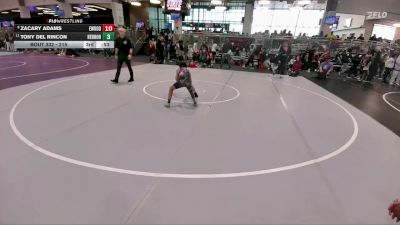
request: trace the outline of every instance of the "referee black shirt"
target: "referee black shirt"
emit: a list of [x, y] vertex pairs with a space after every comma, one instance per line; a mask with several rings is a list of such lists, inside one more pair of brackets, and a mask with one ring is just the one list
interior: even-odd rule
[[121, 56], [128, 56], [129, 54], [130, 49], [132, 49], [132, 45], [130, 40], [125, 37], [123, 38], [118, 37], [115, 41], [115, 48], [119, 49], [118, 50], [118, 55]]

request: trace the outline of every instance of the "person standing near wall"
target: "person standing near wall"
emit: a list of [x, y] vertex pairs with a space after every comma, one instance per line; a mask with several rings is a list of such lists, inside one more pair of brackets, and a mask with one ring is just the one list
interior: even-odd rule
[[370, 65], [368, 69], [369, 69], [368, 74], [364, 82], [368, 82], [372, 81], [373, 78], [378, 75], [378, 71], [380, 66], [381, 58], [381, 52], [379, 51], [375, 51], [373, 54]]
[[158, 39], [156, 43], [156, 64], [163, 64], [164, 62], [164, 38], [161, 34], [158, 38]]
[[218, 45], [214, 40], [211, 48], [212, 54], [212, 63], [215, 63], [215, 60], [217, 52]]
[[396, 55], [398, 56], [394, 58], [396, 58], [394, 68], [390, 82], [390, 86], [391, 85], [397, 84], [395, 85], [400, 86], [400, 55], [398, 54]]
[[289, 44], [287, 41], [284, 41], [281, 46], [279, 51], [278, 58], [278, 74], [283, 75], [287, 75], [288, 67], [288, 63], [290, 59], [291, 51]]
[[10, 50], [11, 51], [15, 51], [14, 45], [14, 41], [15, 37], [13, 32], [11, 30], [9, 33]]
[[11, 51], [11, 46], [10, 37], [11, 39], [10, 31], [7, 31], [5, 34], [6, 47], [6, 51]]
[[385, 57], [385, 70], [384, 70], [382, 82], [384, 83], [388, 83], [387, 78], [389, 77], [390, 79], [390, 74], [391, 74], [394, 68], [395, 62], [395, 58], [391, 55], [390, 54]]
[[222, 57], [220, 67], [221, 69], [225, 63], [226, 64], [228, 65], [229, 69], [231, 68], [230, 61], [231, 57], [230, 56], [232, 49], [232, 45], [229, 41], [228, 38], [223, 45], [222, 48]]

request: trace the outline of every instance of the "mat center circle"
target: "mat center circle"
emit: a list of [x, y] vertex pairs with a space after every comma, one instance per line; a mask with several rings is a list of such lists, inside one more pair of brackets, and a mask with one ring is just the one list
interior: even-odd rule
[[[240, 91], [233, 86], [217, 82], [198, 80], [194, 80], [193, 85], [195, 89], [199, 96], [198, 104], [214, 104], [227, 102], [232, 101], [236, 99], [240, 96]], [[148, 96], [158, 100], [167, 101], [167, 94], [168, 88], [176, 81], [170, 80], [166, 80], [164, 81], [159, 81], [153, 82], [147, 85], [143, 88], [143, 92]], [[181, 88], [174, 91], [172, 102], [179, 103], [191, 103], [190, 95], [186, 88]]]

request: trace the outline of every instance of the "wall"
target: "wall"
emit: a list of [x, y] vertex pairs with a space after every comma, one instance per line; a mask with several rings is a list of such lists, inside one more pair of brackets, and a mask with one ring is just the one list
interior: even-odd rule
[[[365, 32], [365, 36], [368, 40], [372, 35], [373, 29], [375, 24], [378, 24], [391, 26], [393, 25], [393, 21], [387, 20], [372, 20], [370, 21], [366, 21], [365, 24], [366, 31]], [[400, 28], [397, 28], [396, 31], [395, 35], [394, 40], [400, 39]]]
[[[400, 0], [338, 0], [338, 4], [336, 9], [337, 15], [342, 14], [356, 14], [365, 16], [368, 11], [384, 12], [388, 12], [388, 16], [387, 20], [365, 20], [363, 27], [365, 28], [365, 37], [368, 41], [371, 35], [373, 30], [374, 24], [392, 25], [396, 21], [400, 21]], [[356, 23], [361, 22], [361, 17], [356, 16], [354, 18], [352, 27], [356, 27]], [[395, 40], [400, 38], [400, 30], [399, 28], [396, 29]], [[342, 28], [339, 23], [338, 31]], [[346, 21], [341, 18], [340, 23]]]
[[19, 6], [18, 0], [17, 2], [16, 0], [12, 1], [11, 1], [4, 0], [0, 1], [0, 11], [13, 9], [17, 9]]
[[141, 21], [145, 22], [146, 27], [150, 26], [149, 25], [149, 11], [148, 13], [149, 2], [140, 2], [143, 4], [139, 7], [130, 6], [130, 15], [129, 13], [130, 21], [130, 25], [131, 25], [135, 26], [136, 22]]
[[353, 28], [355, 29], [351, 29], [336, 31], [332, 32], [335, 34], [333, 35], [339, 35], [337, 36], [342, 37], [344, 35], [346, 35], [346, 38], [350, 36], [350, 34], [354, 33], [354, 36], [357, 37], [361, 34], [364, 34], [365, 32], [365, 28]]
[[345, 30], [350, 28], [346, 27], [345, 26], [346, 19], [350, 18], [354, 19], [352, 20], [351, 29], [363, 27], [365, 20], [365, 15], [346, 14], [341, 13], [336, 13], [336, 16], [340, 16], [339, 22], [338, 26], [337, 31]]
[[395, 20], [400, 20], [400, 0], [338, 0], [338, 3], [336, 11], [339, 13], [355, 14], [364, 15], [369, 11], [374, 11], [381, 12], [385, 11], [389, 13], [388, 18]]
[[400, 1], [398, 0], [338, 0], [338, 3], [336, 11], [342, 13], [354, 14], [358, 14], [362, 15], [369, 11], [379, 11], [396, 12], [400, 12]]

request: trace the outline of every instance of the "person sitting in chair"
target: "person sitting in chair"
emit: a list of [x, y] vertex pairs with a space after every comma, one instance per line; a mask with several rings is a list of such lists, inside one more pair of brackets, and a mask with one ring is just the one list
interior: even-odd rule
[[328, 57], [326, 57], [322, 63], [320, 65], [318, 74], [317, 78], [321, 79], [325, 79], [330, 75], [333, 70], [333, 65], [330, 61], [330, 58]]

